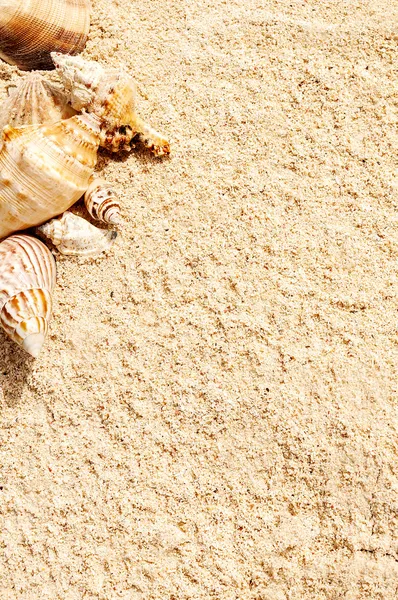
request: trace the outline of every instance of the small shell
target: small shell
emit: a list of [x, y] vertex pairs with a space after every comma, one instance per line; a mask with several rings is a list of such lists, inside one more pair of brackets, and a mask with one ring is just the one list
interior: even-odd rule
[[52, 63], [50, 55], [51, 51], [60, 51], [64, 53], [73, 54], [79, 53], [85, 47], [89, 26], [91, 5], [89, 0], [0, 0], [0, 57], [11, 64], [17, 65], [21, 70], [52, 69]]
[[131, 76], [120, 71], [114, 70], [106, 70], [98, 63], [94, 61], [87, 61], [80, 57], [72, 57], [53, 52], [51, 55], [62, 81], [68, 99], [73, 108], [78, 111], [85, 110], [98, 116], [102, 121], [101, 136], [101, 145], [111, 151], [129, 150], [135, 138], [141, 142], [157, 156], [169, 155], [170, 151], [170, 144], [162, 135], [148, 125], [136, 113], [136, 86]]
[[0, 122], [0, 131], [7, 125], [9, 125], [15, 128], [27, 125], [38, 125], [46, 123], [51, 123], [74, 116], [76, 112], [67, 102], [67, 100], [61, 88], [52, 83], [48, 82], [38, 73], [33, 73], [26, 76], [3, 104], [1, 107]]
[[24, 235], [15, 235], [0, 243], [0, 324], [9, 336], [36, 359], [43, 345], [48, 329], [48, 325], [52, 312], [52, 295], [56, 278], [56, 268], [54, 258], [46, 246], [40, 241], [32, 237]]
[[120, 206], [112, 186], [103, 179], [97, 178], [91, 182], [84, 196], [84, 201], [89, 214], [95, 219], [102, 221], [106, 223], [117, 224], [120, 222]]
[[98, 229], [84, 219], [70, 212], [65, 212], [62, 216], [49, 222], [37, 228], [38, 233], [50, 239], [52, 242], [62, 254], [89, 257], [97, 256], [111, 247], [117, 236], [117, 232]]
[[3, 129], [4, 144], [0, 152], [0, 239], [16, 231], [41, 224], [65, 211], [71, 206], [85, 193], [96, 163], [99, 143], [99, 121], [94, 115], [82, 114], [53, 124], [37, 126], [30, 126], [14, 129], [8, 126]]

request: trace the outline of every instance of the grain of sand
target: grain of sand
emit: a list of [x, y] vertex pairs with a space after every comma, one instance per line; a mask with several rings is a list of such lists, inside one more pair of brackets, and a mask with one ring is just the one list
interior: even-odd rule
[[[114, 159], [102, 153], [98, 168], [119, 192], [126, 222], [110, 256], [91, 262], [60, 258], [54, 318], [46, 347], [38, 360], [30, 360], [0, 333], [1, 436], [0, 457], [1, 600], [183, 600], [187, 599], [276, 600], [396, 599], [398, 595], [397, 366], [397, 71], [396, 64], [398, 3], [390, 0], [351, 1], [231, 0], [227, 1], [99, 0], [94, 2], [90, 40], [83, 55], [114, 67], [123, 64], [137, 77], [141, 115], [172, 139], [172, 159], [157, 160], [140, 151]], [[1, 64], [1, 95], [21, 76], [15, 68]]]

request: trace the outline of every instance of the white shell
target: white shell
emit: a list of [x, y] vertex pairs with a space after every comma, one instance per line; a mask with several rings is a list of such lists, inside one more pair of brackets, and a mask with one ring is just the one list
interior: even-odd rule
[[[51, 57], [61, 79], [63, 87], [70, 103], [75, 110], [82, 111], [80, 110], [91, 108], [94, 103], [98, 102], [102, 104], [105, 97], [108, 93], [108, 89], [110, 85], [110, 80], [116, 81], [119, 73], [115, 70], [107, 70], [96, 61], [88, 61], [79, 56], [74, 57], [58, 52], [52, 52]], [[101, 110], [106, 110], [104, 106]]]
[[111, 185], [101, 178], [97, 178], [91, 182], [84, 196], [84, 202], [89, 213], [93, 218], [106, 223], [117, 224], [120, 222], [120, 206], [115, 193]]
[[15, 128], [27, 125], [39, 125], [45, 123], [51, 123], [74, 116], [76, 112], [67, 102], [66, 96], [62, 93], [62, 88], [45, 80], [43, 76], [38, 73], [33, 73], [26, 76], [10, 94], [1, 107], [0, 120], [0, 131], [7, 125], [9, 125]]
[[82, 218], [70, 212], [65, 212], [62, 216], [47, 223], [37, 228], [38, 233], [50, 239], [57, 248], [62, 254], [89, 257], [97, 256], [111, 247], [117, 236], [117, 232], [113, 231], [104, 230], [97, 228]]
[[9, 336], [36, 359], [43, 345], [48, 329], [48, 325], [52, 312], [52, 293], [55, 285], [56, 275], [56, 268], [54, 259], [50, 251], [40, 240], [26, 235], [14, 235], [0, 243], [0, 324]]

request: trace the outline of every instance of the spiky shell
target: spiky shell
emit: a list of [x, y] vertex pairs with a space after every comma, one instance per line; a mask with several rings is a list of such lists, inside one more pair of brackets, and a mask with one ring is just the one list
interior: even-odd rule
[[56, 268], [54, 259], [50, 251], [40, 240], [26, 235], [14, 235], [0, 243], [0, 324], [12, 340], [21, 346], [33, 357], [37, 357], [43, 345], [48, 329], [48, 324], [52, 314], [52, 295], [56, 278]]
[[73, 108], [78, 111], [85, 109], [95, 114], [102, 119], [119, 125], [124, 124], [131, 120], [135, 113], [136, 89], [134, 81], [129, 75], [114, 69], [106, 69], [96, 61], [85, 60], [81, 56], [73, 57], [60, 53], [54, 52], [50, 54], [61, 78], [63, 87]]
[[89, 27], [91, 4], [89, 0], [0, 0], [0, 57], [11, 64], [17, 65], [21, 70], [52, 69], [52, 63], [50, 55], [51, 51], [58, 51], [71, 54], [75, 54], [81, 51], [86, 43]]
[[54, 219], [47, 223], [37, 228], [39, 234], [49, 239], [57, 248], [62, 254], [87, 257], [92, 257], [97, 256], [103, 252], [109, 250], [117, 236], [117, 232], [99, 229], [88, 222], [84, 219], [70, 212], [65, 212], [61, 217]]
[[26, 76], [12, 92], [9, 97], [1, 106], [0, 123], [0, 132], [7, 124], [15, 128], [28, 125], [38, 125], [46, 123], [51, 123], [74, 116], [76, 112], [68, 103], [65, 94], [63, 94], [61, 87], [47, 81], [38, 73], [33, 73]]
[[4, 144], [0, 154], [0, 239], [16, 231], [41, 224], [68, 209], [83, 195], [87, 188], [96, 163], [99, 140], [99, 121], [94, 115], [82, 114], [53, 124], [27, 127], [16, 129], [6, 126], [3, 131]]
[[120, 222], [120, 206], [114, 190], [110, 184], [101, 178], [97, 178], [91, 182], [85, 194], [84, 199], [85, 205], [90, 215], [95, 219], [102, 221], [106, 223], [117, 224]]
[[122, 71], [104, 69], [100, 64], [94, 61], [88, 61], [79, 56], [73, 57], [54, 52], [51, 56], [61, 78], [64, 89], [70, 103], [76, 111], [86, 110], [101, 118], [101, 145], [111, 151], [129, 150], [135, 138], [140, 141], [157, 156], [162, 156], [170, 153], [170, 144], [163, 136], [150, 127], [136, 114], [136, 88], [133, 78]]

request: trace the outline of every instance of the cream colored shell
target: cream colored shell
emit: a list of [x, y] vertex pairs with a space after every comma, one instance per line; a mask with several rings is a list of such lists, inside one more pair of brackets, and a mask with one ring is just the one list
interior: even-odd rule
[[7, 126], [3, 131], [4, 143], [0, 155], [0, 239], [16, 231], [40, 224], [68, 209], [83, 195], [87, 188], [96, 163], [99, 140], [99, 121], [94, 115], [82, 114], [53, 124], [27, 127], [16, 129]]
[[114, 190], [111, 184], [100, 178], [95, 178], [90, 184], [85, 194], [84, 199], [86, 207], [89, 213], [93, 218], [106, 223], [117, 224], [120, 222], [120, 206]]
[[141, 119], [136, 113], [136, 86], [131, 76], [121, 71], [105, 69], [98, 63], [94, 61], [88, 61], [79, 56], [73, 57], [54, 52], [51, 56], [61, 78], [64, 89], [69, 101], [76, 111], [85, 110], [98, 116], [101, 120], [101, 145], [111, 151], [129, 150], [135, 141], [139, 141], [152, 151], [155, 156], [161, 156], [170, 154], [170, 144], [165, 138]]
[[0, 57], [24, 70], [45, 69], [52, 69], [51, 51], [58, 51], [67, 54], [76, 54], [84, 48], [87, 38], [89, 27], [91, 5], [89, 0], [0, 0]]
[[61, 87], [46, 81], [43, 76], [38, 73], [33, 73], [26, 76], [12, 92], [1, 106], [0, 121], [0, 133], [7, 124], [15, 128], [28, 125], [38, 125], [46, 123], [53, 123], [60, 120], [69, 118], [75, 115], [76, 111], [69, 105]]
[[65, 212], [61, 217], [54, 219], [38, 228], [38, 233], [48, 238], [57, 248], [62, 254], [87, 257], [92, 257], [97, 256], [103, 252], [109, 250], [117, 236], [117, 232], [100, 229], [94, 226], [84, 219], [70, 212]]
[[12, 339], [34, 357], [37, 357], [43, 345], [48, 329], [48, 325], [52, 312], [52, 295], [55, 284], [56, 274], [56, 268], [54, 259], [50, 251], [40, 240], [26, 235], [14, 235], [0, 243], [0, 325]]

